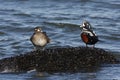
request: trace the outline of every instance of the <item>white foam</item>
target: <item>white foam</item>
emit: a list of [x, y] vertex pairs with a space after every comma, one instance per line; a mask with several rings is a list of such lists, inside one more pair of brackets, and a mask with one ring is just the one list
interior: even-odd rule
[[27, 73], [31, 73], [36, 71], [36, 69], [31, 70], [27, 71]]

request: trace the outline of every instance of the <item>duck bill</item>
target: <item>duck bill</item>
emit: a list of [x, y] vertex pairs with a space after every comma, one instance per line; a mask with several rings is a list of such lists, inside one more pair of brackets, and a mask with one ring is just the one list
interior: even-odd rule
[[80, 28], [83, 28], [82, 24], [81, 26], [80, 24]]
[[80, 30], [83, 30], [84, 27], [81, 25], [80, 26]]

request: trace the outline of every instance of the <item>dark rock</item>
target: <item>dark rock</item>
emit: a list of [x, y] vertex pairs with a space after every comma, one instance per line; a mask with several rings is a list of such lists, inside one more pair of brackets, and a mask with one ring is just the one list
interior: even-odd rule
[[47, 49], [43, 51], [32, 51], [25, 54], [23, 54], [13, 57], [5, 58], [0, 60], [0, 71], [9, 70], [7, 71], [14, 72], [19, 72], [28, 71], [34, 69], [41, 72], [77, 72], [88, 69], [91, 69], [95, 67], [99, 67], [102, 64], [110, 64], [119, 63], [119, 62], [111, 53], [106, 51], [102, 49], [94, 48], [78, 47], [71, 47], [67, 48], [61, 48]]

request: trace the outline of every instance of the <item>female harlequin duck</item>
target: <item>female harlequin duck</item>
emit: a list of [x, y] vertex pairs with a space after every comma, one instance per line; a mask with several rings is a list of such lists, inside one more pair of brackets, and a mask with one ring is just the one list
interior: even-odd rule
[[92, 29], [91, 25], [88, 21], [84, 21], [82, 25], [80, 27], [82, 28], [81, 37], [84, 43], [86, 43], [86, 48], [88, 44], [91, 45], [93, 45], [94, 48], [94, 46], [98, 41], [98, 37]]
[[36, 48], [37, 50], [40, 49], [40, 50], [44, 48], [47, 44], [48, 43], [50, 43], [50, 40], [46, 34], [46, 32], [43, 32], [41, 28], [40, 27], [36, 27], [34, 30], [34, 32], [30, 39], [33, 44]]

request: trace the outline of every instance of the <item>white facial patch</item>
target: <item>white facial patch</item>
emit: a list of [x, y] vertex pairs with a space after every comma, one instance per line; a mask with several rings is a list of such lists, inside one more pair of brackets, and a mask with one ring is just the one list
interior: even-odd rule
[[84, 22], [82, 26], [85, 27], [85, 26]]
[[41, 29], [37, 29], [38, 33], [40, 30]]

